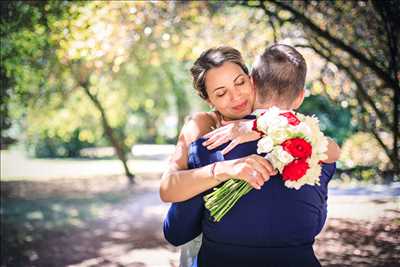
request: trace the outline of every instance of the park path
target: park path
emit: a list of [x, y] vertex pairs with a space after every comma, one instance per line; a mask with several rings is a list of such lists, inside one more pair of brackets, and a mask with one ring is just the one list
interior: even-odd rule
[[[127, 199], [123, 202], [113, 206], [101, 220], [98, 220], [90, 226], [89, 238], [86, 238], [87, 245], [92, 246], [91, 253], [86, 253], [86, 255], [76, 255], [75, 263], [67, 265], [71, 267], [106, 266], [153, 267], [178, 267], [179, 259], [179, 249], [168, 244], [164, 239], [162, 231], [162, 221], [170, 204], [162, 203], [158, 195], [158, 186], [159, 182], [157, 180], [141, 181], [132, 190], [132, 196]], [[73, 244], [77, 240], [82, 240], [81, 232], [76, 232], [68, 238], [67, 244]], [[96, 241], [95, 246], [92, 241]]]

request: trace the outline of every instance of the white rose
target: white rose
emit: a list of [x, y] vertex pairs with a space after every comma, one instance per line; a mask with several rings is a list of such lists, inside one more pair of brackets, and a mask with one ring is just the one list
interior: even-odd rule
[[258, 144], [257, 153], [268, 153], [272, 150], [273, 146], [273, 142], [272, 138], [268, 136], [264, 136], [263, 138], [258, 141], [257, 146]]
[[267, 115], [267, 117], [270, 117], [268, 118], [279, 116], [279, 115], [281, 112], [281, 111], [278, 107], [274, 106], [266, 110], [265, 115]]
[[268, 119], [266, 115], [265, 117], [265, 114], [261, 116], [257, 119], [257, 129], [265, 133], [267, 132], [268, 126]]
[[288, 134], [286, 129], [282, 128], [276, 128], [278, 129], [274, 129], [274, 131], [271, 131], [270, 135], [275, 145], [276, 144], [280, 144], [286, 140], [288, 139]]
[[275, 116], [269, 120], [269, 127], [274, 129], [279, 128], [287, 127], [288, 123], [288, 121], [286, 117], [282, 116]]
[[259, 116], [257, 120], [257, 126], [258, 130], [265, 132], [267, 132], [267, 130], [271, 125], [274, 126], [275, 124], [274, 122], [273, 124], [274, 118], [275, 118], [281, 117], [279, 115], [280, 111], [277, 107], [273, 107], [266, 110], [263, 115]]
[[289, 181], [285, 181], [285, 186], [289, 188], [293, 188], [297, 190], [298, 190], [305, 184], [299, 180], [297, 181], [291, 181], [287, 180]]
[[302, 121], [299, 125], [295, 126], [295, 127], [294, 131], [298, 133], [301, 133], [306, 136], [311, 136], [312, 134], [311, 128], [305, 123], [303, 122]]
[[272, 165], [275, 169], [277, 169], [281, 174], [285, 165], [279, 160], [278, 159], [274, 153], [270, 153], [265, 156], [265, 157]]
[[273, 150], [274, 155], [278, 158], [277, 159], [280, 161], [285, 165], [293, 161], [294, 157], [284, 150], [283, 149], [280, 145]]

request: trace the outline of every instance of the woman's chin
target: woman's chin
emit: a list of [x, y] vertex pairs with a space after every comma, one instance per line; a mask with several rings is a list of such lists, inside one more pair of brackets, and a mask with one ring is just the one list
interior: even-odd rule
[[241, 119], [246, 116], [250, 114], [251, 114], [252, 110], [250, 109], [245, 109], [247, 110], [238, 111], [234, 111], [231, 117], [233, 120], [240, 119]]
[[249, 107], [247, 108], [243, 111], [241, 113], [242, 116], [240, 117], [243, 117], [251, 114], [252, 113], [252, 109], [253, 108]]

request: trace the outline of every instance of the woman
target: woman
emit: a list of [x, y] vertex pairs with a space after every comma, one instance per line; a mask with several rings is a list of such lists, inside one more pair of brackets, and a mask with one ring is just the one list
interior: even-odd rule
[[[191, 143], [212, 130], [221, 126], [221, 121], [238, 120], [251, 113], [255, 99], [255, 91], [250, 79], [248, 70], [239, 51], [230, 47], [221, 47], [205, 51], [194, 64], [191, 70], [194, 88], [200, 96], [217, 111], [197, 113], [185, 124], [179, 136], [175, 152], [170, 161], [170, 168], [163, 175], [160, 188], [160, 198], [166, 202], [177, 202], [186, 200], [219, 184], [232, 177], [237, 177], [246, 181], [256, 189], [260, 189], [264, 182], [268, 180], [271, 175], [275, 174], [273, 169], [269, 162], [262, 157], [255, 155], [235, 160], [221, 162], [217, 165], [204, 167], [192, 170], [187, 170], [188, 154], [188, 148]], [[197, 238], [184, 246], [181, 251], [181, 266], [191, 266], [193, 258], [195, 257], [200, 246], [201, 239]]]

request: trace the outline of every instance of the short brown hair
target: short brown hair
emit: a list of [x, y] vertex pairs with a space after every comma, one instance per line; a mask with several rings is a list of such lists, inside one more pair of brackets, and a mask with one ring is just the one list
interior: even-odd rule
[[265, 102], [267, 99], [276, 98], [287, 103], [294, 101], [304, 87], [307, 69], [306, 63], [303, 57], [295, 48], [288, 45], [276, 44], [267, 48], [256, 60], [251, 73], [254, 82], [261, 102]]
[[193, 78], [193, 85], [199, 96], [204, 99], [208, 99], [208, 95], [206, 90], [205, 81], [206, 74], [208, 70], [218, 67], [222, 65], [226, 62], [231, 62], [236, 64], [240, 66], [243, 71], [248, 75], [249, 73], [248, 69], [245, 64], [241, 54], [238, 50], [228, 46], [220, 46], [222, 47], [212, 48], [207, 50], [203, 52], [200, 56], [194, 63], [194, 64], [190, 70]]

